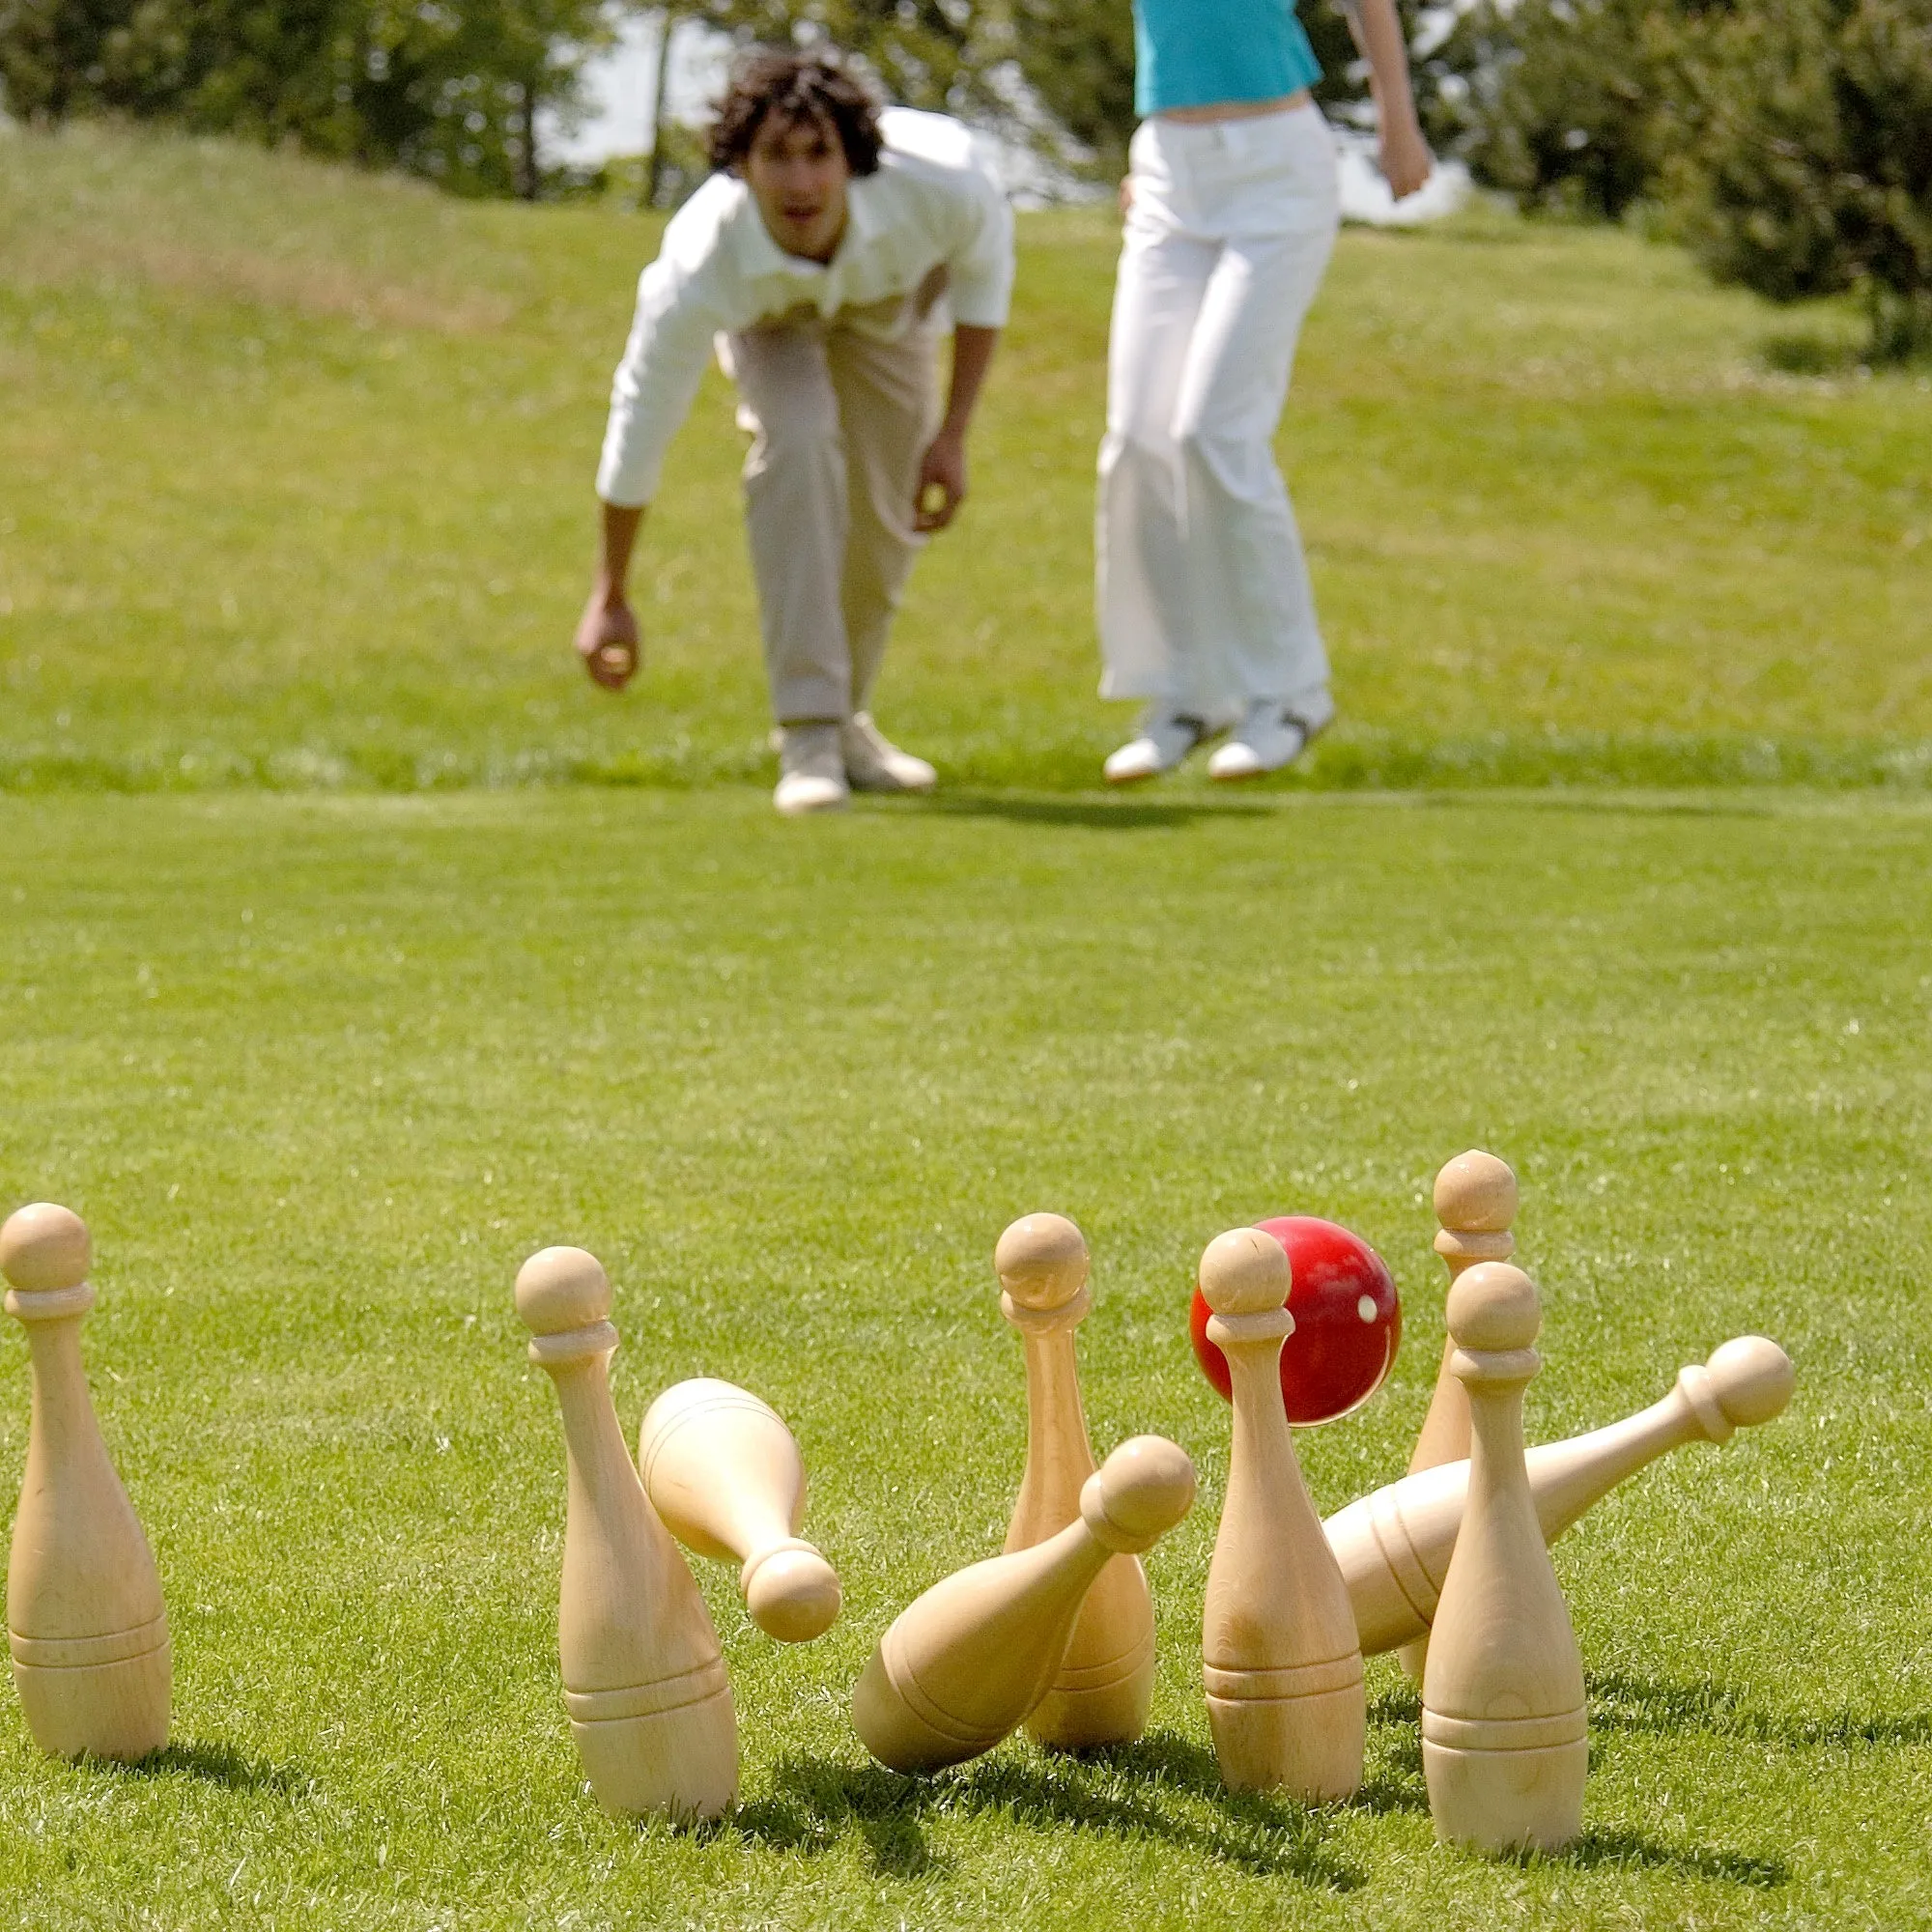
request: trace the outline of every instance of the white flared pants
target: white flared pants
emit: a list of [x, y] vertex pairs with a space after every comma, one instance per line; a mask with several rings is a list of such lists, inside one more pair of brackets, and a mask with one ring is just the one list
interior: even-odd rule
[[1317, 107], [1309, 106], [1214, 125], [1145, 120], [1130, 145], [1131, 194], [1111, 328], [1107, 427], [1100, 454], [1096, 543], [1098, 617], [1103, 658], [1102, 696], [1149, 698], [1224, 724], [1256, 698], [1295, 705], [1325, 690], [1329, 673], [1297, 526], [1272, 449], [1301, 323], [1321, 284], [1339, 224], [1337, 166], [1332, 135]]

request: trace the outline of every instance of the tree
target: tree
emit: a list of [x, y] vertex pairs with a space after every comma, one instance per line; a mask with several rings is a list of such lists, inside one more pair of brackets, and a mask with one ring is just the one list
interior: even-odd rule
[[582, 59], [610, 33], [597, 0], [0, 0], [0, 77], [13, 112], [26, 119], [56, 120], [76, 112], [113, 112], [273, 142], [289, 140], [326, 156], [416, 171], [465, 193], [535, 195], [541, 181], [533, 130], [536, 111], [547, 104], [569, 110]]
[[1449, 140], [1479, 181], [1511, 193], [1526, 208], [1614, 220], [1657, 186], [1666, 135], [1662, 118], [1668, 103], [1671, 56], [1688, 11], [1683, 0], [1483, 0], [1455, 26], [1451, 50], [1469, 86]]
[[821, 39], [859, 55], [872, 68], [890, 98], [908, 106], [997, 116], [1007, 107], [990, 76], [1006, 46], [1004, 15], [982, 0], [697, 0], [691, 12], [741, 43], [783, 44]]
[[[783, 43], [819, 36], [860, 55], [873, 68], [891, 97], [909, 105], [954, 111], [1045, 147], [1063, 163], [1104, 180], [1119, 178], [1134, 125], [1134, 45], [1131, 0], [700, 0], [701, 16], [741, 43]], [[1315, 92], [1324, 107], [1352, 117], [1366, 99], [1366, 76], [1342, 12], [1333, 4], [1306, 6], [1302, 18], [1324, 73]], [[1424, 11], [1423, 0], [1397, 0], [1411, 38]], [[1425, 62], [1418, 77], [1425, 94], [1432, 71]]]
[[1870, 307], [1873, 357], [1895, 360], [1932, 348], [1932, 0], [1752, 0], [1750, 7], [1712, 19], [1685, 51], [1676, 112], [1684, 135], [1669, 169], [1674, 204], [1685, 233], [1711, 272], [1780, 302], [1859, 289]]

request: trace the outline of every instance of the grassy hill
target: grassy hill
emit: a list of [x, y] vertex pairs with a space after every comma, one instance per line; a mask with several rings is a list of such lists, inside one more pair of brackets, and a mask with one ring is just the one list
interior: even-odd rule
[[[638, 575], [650, 671], [625, 701], [593, 693], [566, 650], [591, 554], [590, 481], [609, 377], [656, 224], [616, 211], [478, 206], [250, 150], [80, 129], [0, 141], [0, 785], [16, 788], [231, 784], [419, 786], [586, 779], [682, 782], [763, 774], [763, 697], [734, 483], [742, 445], [715, 375], [674, 454]], [[1311, 547], [1344, 715], [1314, 767], [1314, 783], [1922, 780], [1931, 762], [1932, 387], [1922, 374], [1865, 379], [1850, 365], [1858, 320], [1830, 307], [1792, 317], [1707, 285], [1679, 254], [1620, 233], [1531, 226], [1486, 212], [1425, 234], [1349, 233], [1308, 330], [1282, 446]], [[889, 725], [968, 781], [1084, 786], [1128, 715], [1093, 697], [1091, 504], [1114, 234], [1099, 211], [1025, 217], [1018, 312], [980, 432], [971, 512], [922, 562], [879, 707]]]

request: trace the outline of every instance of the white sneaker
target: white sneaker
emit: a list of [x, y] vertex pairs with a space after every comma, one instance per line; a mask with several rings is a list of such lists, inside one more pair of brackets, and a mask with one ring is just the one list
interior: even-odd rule
[[1139, 736], [1115, 751], [1103, 763], [1103, 776], [1109, 783], [1122, 784], [1141, 781], [1177, 767], [1212, 730], [1208, 723], [1199, 716], [1164, 707], [1151, 707], [1142, 720]]
[[1298, 758], [1308, 744], [1334, 718], [1334, 704], [1325, 691], [1291, 706], [1274, 699], [1253, 701], [1228, 742], [1217, 750], [1208, 765], [1210, 779], [1225, 781], [1247, 780], [1283, 769]]
[[840, 747], [839, 725], [830, 723], [814, 723], [781, 726], [780, 753], [781, 774], [774, 793], [774, 806], [781, 815], [792, 816], [843, 809], [849, 802], [849, 792]]
[[839, 727], [839, 741], [845, 777], [851, 788], [873, 792], [923, 792], [935, 787], [937, 774], [933, 765], [893, 745], [880, 732], [869, 713], [857, 712]]

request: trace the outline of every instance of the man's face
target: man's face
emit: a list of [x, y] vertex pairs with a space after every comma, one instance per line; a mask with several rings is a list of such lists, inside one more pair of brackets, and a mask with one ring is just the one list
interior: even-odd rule
[[754, 135], [742, 171], [771, 239], [787, 254], [821, 262], [830, 261], [845, 229], [850, 167], [836, 130], [816, 117], [788, 122], [769, 113]]

